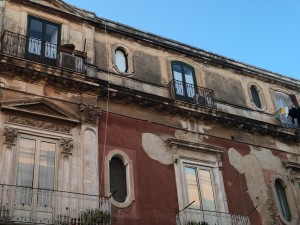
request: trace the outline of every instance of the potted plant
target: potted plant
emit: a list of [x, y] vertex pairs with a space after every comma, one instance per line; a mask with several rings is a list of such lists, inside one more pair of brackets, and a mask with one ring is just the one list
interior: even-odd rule
[[103, 211], [99, 209], [94, 209], [90, 210], [87, 210], [82, 213], [81, 217], [82, 225], [97, 225], [108, 224], [110, 221], [110, 213], [106, 211]]
[[63, 52], [69, 54], [73, 54], [73, 53], [75, 49], [75, 45], [71, 43], [72, 44], [64, 44], [59, 47], [59, 52]]

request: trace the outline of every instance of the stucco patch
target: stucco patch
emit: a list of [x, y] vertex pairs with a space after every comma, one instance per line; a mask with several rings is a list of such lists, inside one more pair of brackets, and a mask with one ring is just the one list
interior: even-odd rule
[[149, 133], [143, 133], [142, 138], [142, 144], [143, 148], [150, 158], [151, 158], [163, 164], [164, 164], [168, 165], [173, 163], [173, 155], [170, 149], [171, 148], [168, 148], [166, 144], [159, 136]]
[[276, 145], [278, 149], [284, 151], [293, 153], [291, 152], [295, 152], [295, 150], [287, 145], [281, 142], [276, 141]]
[[251, 151], [249, 155], [243, 156], [238, 152], [232, 148], [228, 150], [230, 164], [236, 168], [240, 173], [245, 174], [248, 191], [250, 198], [256, 208], [257, 205], [257, 210], [260, 214], [265, 224], [274, 220], [269, 216], [269, 211], [267, 202], [268, 198], [268, 189], [264, 179], [263, 169], [268, 169], [278, 171], [278, 173], [282, 173], [280, 159], [272, 154], [270, 150], [266, 149], [261, 149], [261, 151], [258, 151], [251, 147]]

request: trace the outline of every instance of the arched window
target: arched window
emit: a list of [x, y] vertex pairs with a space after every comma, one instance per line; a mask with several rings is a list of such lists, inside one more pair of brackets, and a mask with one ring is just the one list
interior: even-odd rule
[[115, 51], [115, 64], [119, 71], [123, 73], [126, 73], [128, 69], [127, 58], [127, 57], [124, 51], [119, 48], [118, 47]]
[[251, 85], [250, 89], [253, 103], [254, 103], [257, 108], [261, 109], [262, 106], [259, 94], [259, 91], [255, 85]]
[[131, 205], [135, 198], [134, 189], [133, 166], [132, 160], [130, 158], [126, 153], [120, 150], [111, 150], [105, 158], [105, 196], [112, 196], [110, 199], [113, 206], [119, 208], [123, 208], [127, 207]]
[[276, 179], [275, 182], [275, 187], [276, 195], [279, 205], [280, 210], [283, 217], [289, 222], [291, 221], [291, 214], [289, 206], [286, 195], [285, 189], [282, 184], [282, 182], [278, 179]]
[[113, 157], [112, 157], [109, 164], [110, 174], [110, 191], [113, 195], [114, 200], [120, 203], [121, 203], [125, 202], [127, 195], [127, 188], [126, 171], [126, 167], [123, 162], [119, 157], [115, 156]]

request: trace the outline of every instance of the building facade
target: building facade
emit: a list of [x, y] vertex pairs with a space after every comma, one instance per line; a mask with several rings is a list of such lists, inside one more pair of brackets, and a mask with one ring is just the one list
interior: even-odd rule
[[137, 224], [194, 225], [296, 225], [300, 224], [300, 161], [299, 157], [300, 81], [236, 61], [181, 43], [98, 17], [93, 13], [58, 0], [0, 0], [0, 31], [1, 35], [0, 52], [0, 130], [2, 134], [0, 158], [0, 221], [4, 223], [37, 224], [92, 224], [133, 225]]

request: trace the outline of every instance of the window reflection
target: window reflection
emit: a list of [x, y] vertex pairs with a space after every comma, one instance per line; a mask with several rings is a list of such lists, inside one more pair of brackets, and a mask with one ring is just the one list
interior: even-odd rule
[[192, 207], [196, 208], [200, 208], [204, 210], [208, 210], [215, 211], [215, 202], [212, 183], [211, 174], [210, 170], [203, 169], [198, 167], [185, 166], [184, 170], [185, 172], [185, 176], [187, 188], [187, 192], [188, 198], [189, 203], [195, 201], [192, 205]]

